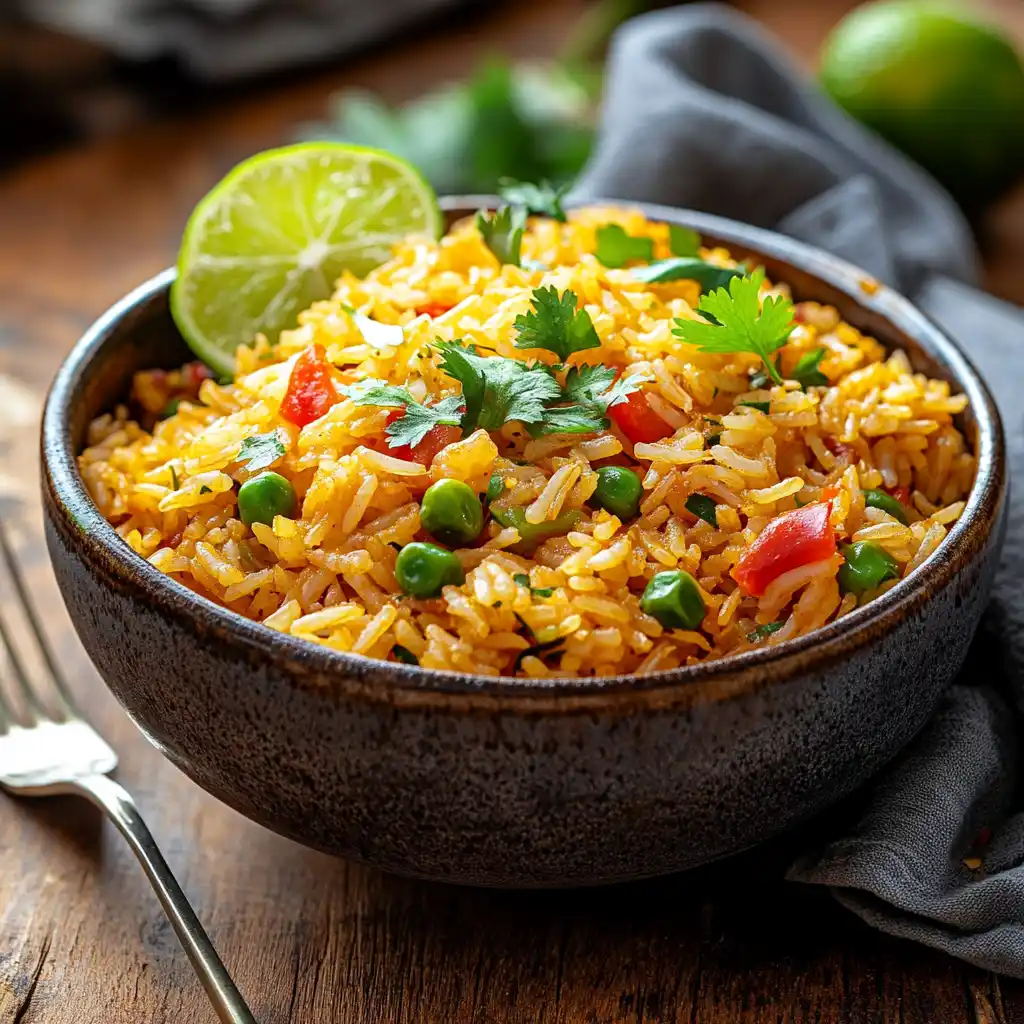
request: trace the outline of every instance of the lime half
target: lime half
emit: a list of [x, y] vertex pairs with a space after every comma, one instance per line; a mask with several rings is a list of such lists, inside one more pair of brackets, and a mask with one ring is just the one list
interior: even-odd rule
[[337, 143], [308, 143], [263, 152], [236, 166], [196, 207], [186, 228], [177, 263], [178, 275], [171, 292], [171, 309], [178, 327], [194, 352], [218, 373], [233, 373], [236, 346], [251, 343], [260, 332], [274, 342], [281, 330], [296, 326], [298, 312], [331, 294], [334, 283], [345, 269], [361, 276], [388, 259], [394, 241], [410, 235], [440, 236], [444, 224], [434, 191], [413, 166], [387, 152]]

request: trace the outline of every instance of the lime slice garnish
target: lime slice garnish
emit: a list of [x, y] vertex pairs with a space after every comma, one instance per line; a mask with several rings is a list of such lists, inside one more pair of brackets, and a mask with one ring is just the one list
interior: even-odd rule
[[296, 326], [298, 312], [329, 296], [343, 269], [362, 275], [390, 258], [393, 242], [410, 235], [440, 236], [444, 225], [434, 191], [413, 166], [387, 152], [339, 143], [307, 143], [264, 152], [239, 164], [198, 204], [187, 224], [177, 263], [178, 277], [171, 289], [171, 308], [176, 324], [193, 351], [219, 374], [233, 373], [237, 345], [251, 343], [260, 332], [274, 342], [281, 330]]

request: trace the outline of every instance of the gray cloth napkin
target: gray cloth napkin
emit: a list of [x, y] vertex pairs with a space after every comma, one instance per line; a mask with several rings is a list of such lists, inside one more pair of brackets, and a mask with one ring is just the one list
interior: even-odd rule
[[[975, 290], [976, 254], [968, 225], [950, 198], [928, 175], [844, 115], [810, 84], [751, 20], [714, 3], [641, 16], [619, 31], [612, 47], [600, 141], [574, 195], [644, 200], [699, 209], [774, 229], [831, 250], [909, 295], [962, 345], [988, 381], [1005, 419], [1012, 475], [1024, 480], [1024, 426], [1020, 410], [1024, 384], [1024, 312]], [[1024, 675], [1024, 503], [1023, 498], [1011, 509], [1009, 535], [993, 601], [959, 680], [948, 692], [933, 719], [905, 752], [869, 787], [862, 815], [791, 866], [789, 879], [830, 886], [839, 901], [880, 930], [932, 945], [984, 968], [1024, 978], [1024, 818], [1018, 802], [1017, 686]]]

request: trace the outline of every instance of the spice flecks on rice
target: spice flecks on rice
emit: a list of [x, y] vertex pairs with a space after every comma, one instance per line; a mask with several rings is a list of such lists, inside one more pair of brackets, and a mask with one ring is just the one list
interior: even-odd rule
[[[273, 347], [264, 340], [238, 352], [236, 380], [223, 386], [198, 369], [137, 374], [133, 397], [142, 414], [133, 420], [125, 407], [92, 423], [79, 467], [95, 502], [128, 544], [160, 570], [243, 616], [328, 647], [381, 659], [417, 660], [422, 667], [493, 675], [578, 676], [657, 672], [809, 633], [894, 585], [894, 577], [859, 594], [841, 591], [842, 549], [744, 590], [733, 573], [767, 527], [795, 509], [826, 503], [828, 526], [841, 545], [865, 541], [883, 550], [904, 576], [933, 553], [961, 512], [974, 478], [975, 460], [954, 420], [967, 401], [841, 320], [834, 309], [808, 302], [796, 306], [797, 323], [778, 358], [783, 383], [774, 383], [752, 353], [704, 351], [673, 333], [673, 321], [699, 318], [700, 286], [695, 280], [645, 285], [627, 269], [607, 269], [594, 256], [596, 228], [611, 222], [653, 241], [655, 259], [671, 257], [668, 227], [619, 208], [570, 213], [569, 223], [533, 217], [522, 242], [523, 267], [498, 263], [472, 224], [460, 224], [439, 242], [411, 238], [364, 280], [343, 276], [332, 299], [317, 303]], [[361, 404], [342, 388], [370, 379], [405, 388], [413, 400], [432, 406], [461, 394], [459, 383], [443, 371], [435, 343], [462, 340], [484, 355], [556, 364], [551, 352], [517, 348], [515, 324], [541, 286], [576, 294], [600, 344], [568, 357], [569, 365], [599, 364], [642, 377], [643, 408], [663, 429], [655, 440], [632, 438], [616, 416], [605, 430], [532, 436], [521, 422], [467, 431], [445, 426], [428, 458], [386, 443], [395, 408]], [[426, 599], [404, 595], [394, 573], [399, 549], [428, 537], [420, 524], [420, 501], [427, 487], [441, 479], [464, 481], [492, 511], [478, 540], [454, 550], [465, 579]], [[268, 434], [269, 468], [289, 481], [297, 499], [293, 513], [245, 526], [238, 508], [238, 487], [256, 474], [239, 456], [243, 440]], [[280, 414], [295, 364], [312, 344], [321, 346], [337, 392], [325, 412], [302, 426]], [[706, 613], [696, 628], [668, 628], [640, 605], [644, 589], [659, 572], [690, 573]], [[594, 504], [599, 468], [613, 464], [633, 467], [644, 487], [636, 515], [625, 521]], [[509, 514], [532, 526], [566, 524], [529, 551]], [[351, 311], [404, 330], [397, 345], [360, 329]], [[906, 523], [864, 499], [874, 489], [901, 496]], [[804, 388], [791, 375], [812, 355], [824, 383]], [[704, 260], [733, 267], [728, 251], [704, 249]], [[762, 294], [787, 295], [782, 282]]]

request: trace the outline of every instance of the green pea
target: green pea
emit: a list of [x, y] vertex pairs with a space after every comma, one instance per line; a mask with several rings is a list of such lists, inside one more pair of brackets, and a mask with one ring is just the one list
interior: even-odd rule
[[247, 525], [258, 523], [271, 525], [276, 515], [289, 516], [296, 510], [296, 493], [290, 482], [278, 473], [267, 471], [251, 478], [239, 487], [237, 500], [240, 519]]
[[483, 528], [483, 510], [477, 494], [464, 482], [452, 479], [444, 479], [433, 484], [426, 491], [421, 502], [420, 517], [421, 524], [426, 531], [443, 543], [451, 545], [466, 544], [476, 539]]
[[880, 509], [890, 515], [904, 525], [907, 525], [906, 509], [899, 501], [882, 490], [876, 489], [866, 489], [863, 493], [866, 506]]
[[650, 580], [641, 598], [640, 604], [643, 611], [653, 617], [665, 628], [696, 629], [703, 620], [705, 613], [705, 604], [695, 580], [689, 573], [681, 570], [659, 572]]
[[636, 517], [643, 491], [640, 479], [636, 473], [626, 467], [614, 466], [606, 466], [598, 470], [598, 484], [591, 498], [593, 504], [606, 510], [624, 521]]
[[501, 496], [505, 490], [504, 479], [500, 474], [496, 473], [490, 477], [486, 493], [487, 502], [492, 502]]
[[445, 585], [459, 585], [465, 582], [465, 573], [459, 560], [452, 552], [431, 543], [413, 542], [403, 547], [396, 560], [395, 573], [396, 580], [404, 592], [418, 598], [430, 598], [438, 596]]
[[858, 542], [843, 547], [842, 551], [845, 561], [839, 570], [837, 579], [841, 590], [845, 593], [860, 594], [876, 588], [887, 580], [900, 578], [899, 564], [889, 553], [879, 546], [868, 542]]
[[513, 506], [502, 510], [492, 508], [491, 513], [495, 520], [504, 527], [514, 527], [519, 532], [520, 542], [507, 549], [518, 554], [531, 554], [538, 544], [550, 537], [563, 535], [569, 532], [578, 521], [581, 513], [576, 509], [562, 514], [554, 519], [535, 524], [528, 522], [525, 515], [525, 509], [519, 506]]

